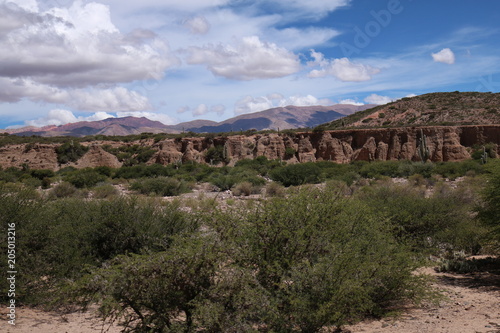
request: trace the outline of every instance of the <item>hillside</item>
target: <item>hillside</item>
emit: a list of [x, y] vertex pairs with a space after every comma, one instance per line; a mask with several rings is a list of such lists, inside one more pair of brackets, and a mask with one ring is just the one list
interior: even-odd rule
[[355, 106], [338, 104], [330, 106], [313, 106], [303, 107], [291, 106], [274, 108], [264, 111], [241, 115], [221, 122], [216, 122], [208, 120], [196, 120], [175, 125], [164, 125], [163, 123], [145, 118], [130, 117], [118, 118], [110, 118], [99, 121], [85, 121], [56, 126], [52, 125], [40, 128], [34, 127], [27, 127], [2, 131], [22, 136], [30, 136], [34, 135], [47, 137], [58, 136], [69, 136], [80, 137], [92, 135], [123, 136], [144, 133], [164, 133], [177, 134], [182, 132], [211, 133], [238, 131], [244, 131], [252, 129], [261, 130], [293, 129], [318, 126], [319, 125], [371, 107], [372, 105]]
[[460, 92], [448, 92], [444, 93], [432, 93], [404, 99], [358, 112], [349, 116], [321, 125], [318, 129], [329, 130], [348, 128], [367, 128], [413, 126], [442, 126], [465, 125], [477, 125], [500, 124], [500, 93]]

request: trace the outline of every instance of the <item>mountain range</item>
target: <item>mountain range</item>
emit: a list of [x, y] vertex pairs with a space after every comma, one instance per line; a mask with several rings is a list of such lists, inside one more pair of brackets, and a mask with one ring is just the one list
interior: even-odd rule
[[42, 127], [26, 127], [15, 129], [2, 130], [2, 132], [23, 136], [71, 136], [80, 137], [92, 135], [122, 136], [147, 132], [152, 133], [170, 133], [174, 134], [189, 131], [197, 133], [212, 133], [238, 131], [244, 131], [252, 129], [259, 130], [278, 130], [314, 127], [372, 107], [375, 105], [365, 105], [359, 106], [343, 104], [328, 106], [307, 106], [303, 107], [295, 106], [278, 107], [255, 113], [245, 114], [219, 122], [207, 120], [196, 120], [175, 125], [166, 125], [158, 121], [135, 117], [109, 118], [98, 121], [84, 121], [57, 126], [53, 125]]

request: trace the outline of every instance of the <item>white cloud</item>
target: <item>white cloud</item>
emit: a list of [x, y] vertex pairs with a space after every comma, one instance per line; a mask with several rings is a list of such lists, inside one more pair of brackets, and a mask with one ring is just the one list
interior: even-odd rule
[[143, 0], [139, 1], [135, 0], [100, 0], [100, 2], [111, 5], [110, 6], [115, 10], [125, 13], [135, 13], [146, 8], [153, 9], [157, 9], [168, 8], [169, 10], [191, 12], [195, 12], [228, 4], [229, 0], [160, 0]]
[[220, 104], [212, 106], [211, 105], [210, 112], [215, 113], [220, 116], [224, 114], [226, 109], [226, 107], [224, 105]]
[[266, 0], [255, 1], [258, 5], [265, 6], [265, 10], [272, 10], [274, 6], [279, 11], [284, 12], [288, 15], [284, 15], [284, 20], [291, 19], [297, 19], [301, 18], [303, 19], [318, 20], [327, 15], [328, 13], [345, 6], [349, 4], [351, 0], [309, 0], [305, 1], [301, 0], [275, 0], [271, 2]]
[[83, 111], [136, 111], [150, 109], [151, 106], [147, 98], [134, 91], [121, 87], [106, 89], [63, 89], [45, 84], [43, 84], [27, 79], [13, 79], [0, 77], [0, 101], [15, 103], [27, 98], [36, 102], [44, 102], [58, 104], [64, 104], [70, 107]]
[[116, 115], [121, 118], [122, 117], [144, 117], [151, 120], [156, 121], [158, 121], [166, 125], [171, 125], [177, 123], [177, 120], [163, 113], [143, 112], [117, 112]]
[[197, 16], [189, 19], [184, 22], [184, 26], [193, 34], [198, 34], [202, 35], [207, 33], [210, 29], [210, 24], [205, 17], [201, 16]]
[[375, 104], [380, 105], [389, 103], [393, 101], [390, 97], [378, 95], [376, 94], [372, 94], [370, 95], [364, 99], [364, 101], [370, 104]]
[[122, 87], [117, 87], [112, 89], [90, 90], [92, 91], [78, 90], [69, 91], [68, 93], [70, 101], [65, 103], [80, 110], [95, 111], [103, 110], [112, 111], [117, 111], [121, 110], [126, 111], [140, 111], [150, 109], [151, 106], [147, 98], [134, 91], [130, 91]]
[[291, 105], [296, 106], [307, 106], [324, 105], [326, 106], [334, 104], [330, 99], [319, 99], [311, 95], [302, 96], [298, 95], [290, 96], [286, 98], [279, 94], [273, 94], [271, 95], [258, 97], [246, 96], [237, 101], [235, 107], [235, 114], [239, 115], [240, 114], [253, 113], [277, 107], [283, 107]]
[[346, 104], [360, 106], [365, 105], [364, 103], [355, 101], [356, 100], [350, 99], [344, 99], [339, 102], [339, 104]]
[[[129, 83], [137, 80], [160, 79], [167, 69], [178, 64], [178, 60], [170, 54], [168, 46], [156, 37], [155, 33], [144, 31], [133, 31], [128, 35], [122, 34], [111, 22], [109, 8], [99, 3], [76, 1], [69, 7], [52, 8], [42, 12], [38, 11], [35, 1], [22, 1], [22, 8], [12, 6], [0, 0], [0, 13], [5, 16], [6, 25], [0, 24], [0, 30], [6, 34], [0, 34], [0, 49], [4, 50], [0, 55], [0, 81], [3, 90], [0, 94], [0, 102], [15, 102], [25, 98], [35, 101], [56, 103], [91, 111], [101, 110], [114, 111], [118, 108], [125, 110], [142, 110], [151, 106], [146, 98], [124, 88], [116, 87], [119, 83]], [[16, 26], [8, 22], [22, 22]]]
[[439, 62], [447, 64], [454, 64], [455, 62], [455, 56], [453, 52], [450, 48], [445, 48], [443, 49], [437, 53], [432, 53], [432, 56], [435, 62]]
[[17, 0], [13, 1], [9, 0], [0, 0], [0, 4], [4, 3], [11, 8], [15, 7], [16, 6], [23, 9], [27, 11], [34, 12], [38, 11], [38, 4], [36, 0]]
[[199, 116], [207, 114], [209, 110], [208, 106], [204, 104], [200, 104], [192, 111], [194, 117]]
[[302, 11], [307, 11], [307, 12], [323, 14], [326, 12], [330, 12], [339, 8], [345, 6], [349, 4], [350, 0], [310, 0], [306, 1], [300, 0], [276, 0], [276, 2], [280, 4], [289, 8], [296, 8]]
[[323, 54], [312, 50], [311, 52], [311, 56], [314, 60], [307, 64], [310, 66], [318, 67], [320, 69], [315, 69], [309, 72], [308, 78], [317, 78], [329, 76], [332, 76], [344, 82], [359, 82], [371, 80], [372, 76], [380, 72], [380, 69], [372, 67], [371, 66], [352, 62], [347, 58], [343, 58], [330, 60], [324, 58]]
[[283, 47], [293, 50], [300, 50], [317, 46], [318, 45], [323, 45], [336, 36], [340, 35], [340, 32], [329, 28], [311, 27], [301, 28], [270, 29], [263, 33], [268, 39], [276, 42]]
[[243, 80], [264, 79], [282, 77], [295, 73], [300, 70], [300, 62], [297, 56], [291, 52], [272, 43], [263, 42], [256, 36], [242, 38], [235, 46], [218, 44], [219, 45], [207, 45], [203, 47], [190, 47], [189, 50], [188, 64], [205, 64], [210, 71], [215, 75], [236, 80]]
[[90, 116], [86, 117], [76, 117], [71, 111], [60, 109], [55, 109], [49, 111], [46, 117], [38, 118], [39, 119], [25, 121], [25, 125], [30, 126], [41, 127], [49, 125], [56, 125], [56, 126], [83, 121], [97, 121], [109, 118], [114, 118], [114, 116], [105, 112], [98, 112]]

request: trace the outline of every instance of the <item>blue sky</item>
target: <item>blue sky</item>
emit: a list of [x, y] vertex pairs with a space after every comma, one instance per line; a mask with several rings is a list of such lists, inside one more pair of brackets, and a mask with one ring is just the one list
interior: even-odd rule
[[255, 0], [94, 0], [0, 0], [0, 128], [25, 125], [57, 125], [82, 120], [99, 120], [108, 117], [143, 116], [169, 124], [198, 119], [222, 120], [242, 114], [284, 105], [329, 105], [339, 103], [382, 104], [402, 97], [440, 91], [500, 91], [500, 2], [493, 0], [472, 1], [390, 0]]

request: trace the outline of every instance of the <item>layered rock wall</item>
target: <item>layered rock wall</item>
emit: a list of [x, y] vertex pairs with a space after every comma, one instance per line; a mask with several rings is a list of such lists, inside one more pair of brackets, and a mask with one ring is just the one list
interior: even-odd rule
[[[221, 147], [225, 158], [232, 165], [241, 159], [252, 159], [263, 155], [269, 159], [280, 159], [292, 163], [323, 161], [330, 161], [338, 163], [346, 163], [359, 160], [369, 161], [382, 160], [420, 160], [418, 149], [422, 138], [425, 138], [430, 160], [434, 162], [447, 161], [458, 161], [471, 158], [471, 147], [491, 143], [497, 144], [500, 148], [500, 125], [481, 125], [483, 126], [432, 127], [368, 129], [360, 129], [289, 134], [258, 134], [250, 136], [237, 135], [227, 137], [205, 138], [185, 138], [169, 139], [158, 142], [146, 141], [127, 143], [114, 143], [114, 145], [124, 145], [139, 144], [148, 146], [157, 151], [147, 164], [167, 164], [194, 161], [200, 163], [211, 163], [205, 159], [207, 150], [215, 146]], [[13, 145], [0, 148], [0, 164], [3, 168], [27, 165], [34, 169], [49, 169], [56, 170], [67, 165], [58, 165], [55, 151], [56, 145], [40, 145], [29, 146], [25, 145]], [[121, 165], [115, 156], [104, 151], [94, 142], [91, 148], [74, 166], [79, 167], [87, 167], [106, 166], [117, 167]]]

